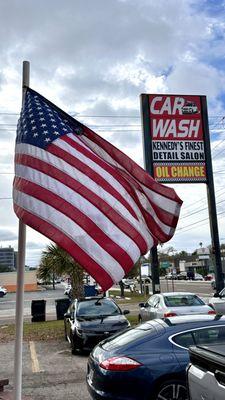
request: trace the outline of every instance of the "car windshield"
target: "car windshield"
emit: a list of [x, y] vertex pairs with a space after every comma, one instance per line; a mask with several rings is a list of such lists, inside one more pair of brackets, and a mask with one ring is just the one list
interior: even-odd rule
[[194, 295], [184, 295], [180, 294], [182, 295], [170, 296], [164, 296], [164, 301], [166, 306], [169, 307], [174, 307], [193, 306], [200, 306], [205, 304], [198, 296]]
[[96, 300], [92, 300], [84, 301], [79, 302], [77, 310], [77, 317], [103, 317], [111, 315], [116, 315], [121, 314], [120, 310], [114, 302], [104, 299], [100, 300], [96, 298]]

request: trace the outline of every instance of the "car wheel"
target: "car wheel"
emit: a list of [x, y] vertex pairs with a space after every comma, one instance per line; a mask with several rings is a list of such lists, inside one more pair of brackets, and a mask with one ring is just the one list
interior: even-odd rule
[[142, 323], [142, 318], [139, 314], [138, 319], [139, 323]]
[[172, 380], [164, 382], [160, 387], [159, 387], [156, 395], [154, 399], [155, 400], [188, 400], [188, 397], [187, 388], [184, 381], [176, 380]]
[[0, 292], [0, 297], [4, 297], [4, 293], [2, 292]]

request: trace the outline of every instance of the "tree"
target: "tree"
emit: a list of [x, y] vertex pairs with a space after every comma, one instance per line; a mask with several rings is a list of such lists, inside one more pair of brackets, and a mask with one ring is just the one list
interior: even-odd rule
[[79, 263], [74, 260], [67, 252], [55, 244], [48, 245], [46, 250], [42, 252], [40, 267], [38, 273], [38, 277], [44, 280], [48, 280], [54, 276], [61, 276], [65, 274], [69, 276], [71, 282], [72, 292], [72, 297], [74, 298], [83, 296], [84, 292], [83, 285], [84, 272]]
[[4, 264], [0, 264], [0, 273], [3, 272], [12, 272], [12, 268]]

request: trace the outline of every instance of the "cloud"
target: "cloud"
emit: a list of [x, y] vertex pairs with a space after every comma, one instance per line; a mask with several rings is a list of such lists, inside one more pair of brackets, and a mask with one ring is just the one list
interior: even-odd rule
[[[211, 135], [211, 139], [217, 147], [213, 153], [215, 171], [224, 171], [223, 142], [223, 126], [217, 117], [223, 115], [225, 102], [224, 91], [225, 78], [224, 39], [225, 35], [224, 12], [223, 3], [200, 0], [159, 0], [152, 2], [148, 0], [85, 0], [68, 0], [63, 3], [58, 0], [33, 2], [28, 0], [0, 2], [1, 21], [0, 32], [0, 140], [0, 198], [11, 197], [13, 175], [7, 174], [13, 171], [14, 142], [17, 118], [20, 111], [22, 95], [21, 86], [22, 61], [28, 59], [31, 63], [30, 85], [65, 110], [77, 115], [77, 119], [86, 124], [142, 165], [143, 157], [139, 97], [140, 93], [171, 93], [206, 94], [208, 98], [209, 113], [214, 117], [214, 130]], [[1, 228], [3, 233], [5, 227], [8, 239], [14, 241], [19, 223], [13, 212], [12, 200], [1, 199], [0, 204]], [[190, 228], [186, 233], [178, 230], [173, 240], [177, 247], [187, 245], [187, 250], [195, 248], [199, 235], [203, 237], [202, 241], [209, 242], [209, 232], [207, 226], [199, 229]], [[205, 185], [176, 185], [180, 197], [184, 199], [184, 209], [194, 210], [191, 203], [205, 197]], [[29, 228], [27, 232], [27, 262], [34, 261], [32, 253], [37, 252], [35, 256], [38, 263], [42, 248], [48, 243], [47, 239]], [[215, 172], [216, 193], [222, 185], [223, 173]], [[199, 215], [189, 219], [193, 222], [203, 217]], [[180, 218], [179, 226], [183, 227], [185, 219]], [[220, 223], [221, 232], [224, 232], [224, 224]]]
[[17, 239], [17, 235], [12, 231], [8, 229], [2, 228], [0, 228], [0, 242], [11, 241], [12, 241]]

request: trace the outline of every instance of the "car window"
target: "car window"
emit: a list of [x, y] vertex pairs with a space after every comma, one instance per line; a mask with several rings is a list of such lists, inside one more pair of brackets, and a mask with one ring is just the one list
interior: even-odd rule
[[220, 293], [221, 298], [222, 297], [225, 297], [225, 287]]
[[190, 346], [195, 344], [194, 338], [193, 337], [192, 332], [184, 332], [186, 333], [182, 333], [173, 337], [173, 341], [177, 344], [183, 347], [188, 348]]
[[225, 326], [221, 327], [213, 327], [209, 328], [201, 329], [194, 331], [193, 332], [194, 339], [197, 345], [206, 344], [225, 343]]
[[164, 301], [166, 306], [169, 307], [174, 307], [193, 306], [198, 306], [206, 304], [197, 296], [195, 295], [177, 295], [175, 296], [164, 296]]
[[100, 317], [110, 315], [116, 315], [121, 314], [121, 312], [118, 306], [113, 302], [106, 299], [101, 299], [100, 301], [97, 299], [95, 300], [82, 301], [78, 303], [78, 305], [76, 315], [79, 317]]
[[155, 320], [154, 322], [149, 323], [151, 322], [144, 323], [135, 328], [131, 328], [123, 333], [121, 333], [108, 340], [104, 344], [102, 347], [107, 350], [112, 350], [113, 348], [123, 346], [132, 342], [132, 341], [146, 337], [146, 338], [151, 339], [156, 336], [160, 336], [164, 331], [164, 328], [159, 325]]

